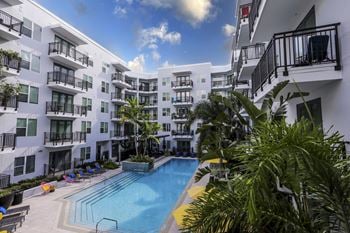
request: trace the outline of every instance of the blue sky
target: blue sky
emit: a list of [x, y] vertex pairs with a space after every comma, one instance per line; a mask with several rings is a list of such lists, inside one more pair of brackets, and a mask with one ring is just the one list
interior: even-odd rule
[[155, 71], [158, 66], [177, 65], [210, 61], [215, 65], [223, 65], [229, 63], [230, 46], [235, 29], [235, 21], [234, 16], [235, 0], [35, 0], [42, 5], [105, 47], [123, 58], [134, 69], [148, 72]]

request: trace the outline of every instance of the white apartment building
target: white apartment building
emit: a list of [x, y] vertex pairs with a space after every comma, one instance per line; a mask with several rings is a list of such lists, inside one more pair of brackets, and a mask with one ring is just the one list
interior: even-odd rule
[[[238, 0], [236, 13], [237, 23], [237, 32], [233, 49], [232, 67], [236, 74], [235, 82], [250, 81], [250, 91], [252, 95], [252, 101], [258, 105], [262, 102], [264, 97], [276, 84], [285, 80], [290, 81], [283, 94], [299, 90], [295, 84], [303, 91], [311, 94], [305, 98], [316, 123], [322, 126], [326, 132], [333, 126], [332, 130], [336, 130], [343, 134], [345, 142], [350, 140], [349, 108], [350, 64], [350, 19], [348, 11], [350, 7], [350, 1], [343, 0]], [[292, 122], [308, 115], [302, 99], [293, 99], [288, 104], [287, 122]]]
[[189, 109], [194, 107], [199, 101], [207, 99], [209, 92], [214, 91], [225, 95], [232, 87], [233, 74], [230, 66], [213, 66], [207, 63], [160, 68], [154, 73], [137, 73], [129, 70], [124, 60], [106, 49], [38, 4], [30, 0], [0, 0], [0, 48], [4, 51], [16, 51], [20, 56], [20, 60], [2, 51], [0, 79], [10, 83], [18, 83], [21, 88], [19, 97], [5, 101], [0, 92], [0, 173], [12, 182], [73, 168], [78, 161], [92, 161], [105, 157], [117, 160], [125, 157], [128, 147], [126, 139], [133, 131], [132, 124], [122, 124], [118, 110], [130, 98], [136, 97], [150, 115], [152, 121], [157, 122], [163, 127], [157, 134], [162, 138], [159, 150], [166, 150], [183, 155], [194, 155], [197, 137], [194, 133], [200, 122], [195, 122], [190, 128], [186, 128], [184, 123]]

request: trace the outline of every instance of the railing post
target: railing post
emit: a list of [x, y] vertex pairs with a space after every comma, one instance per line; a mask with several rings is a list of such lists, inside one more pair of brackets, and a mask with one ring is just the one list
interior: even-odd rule
[[13, 28], [12, 20], [12, 16], [10, 16], [10, 25], [9, 30], [10, 32]]
[[340, 56], [339, 41], [338, 32], [338, 28], [339, 24], [335, 25], [335, 42], [336, 58], [336, 63], [335, 70], [341, 70]]
[[276, 47], [276, 43], [275, 34], [272, 39], [273, 47], [273, 52], [272, 57], [273, 55], [273, 61], [274, 67], [273, 67], [275, 75], [275, 78], [278, 78], [277, 67], [277, 56]]
[[5, 143], [6, 139], [5, 140], [6, 134], [2, 134], [2, 144], [1, 151], [3, 151], [5, 147]]
[[13, 149], [11, 150], [15, 150], [16, 144], [16, 140], [17, 136], [18, 135], [14, 134], [13, 139], [14, 140], [13, 143]]
[[288, 60], [287, 62], [287, 50], [286, 46], [287, 48], [286, 41], [286, 34], [283, 34], [283, 49], [284, 57], [283, 55], [284, 59], [284, 67], [283, 76], [288, 76], [289, 74], [287, 64]]

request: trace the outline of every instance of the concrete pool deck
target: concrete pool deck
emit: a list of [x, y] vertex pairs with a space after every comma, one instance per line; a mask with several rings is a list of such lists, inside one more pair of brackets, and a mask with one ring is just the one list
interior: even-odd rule
[[[18, 228], [16, 232], [23, 233], [70, 233], [74, 232], [89, 233], [95, 232], [94, 230], [90, 230], [69, 225], [66, 222], [68, 210], [64, 198], [100, 182], [105, 180], [122, 172], [121, 168], [114, 170], [110, 170], [101, 175], [79, 183], [67, 184], [63, 187], [56, 190], [54, 193], [50, 193], [46, 195], [38, 195], [24, 200], [23, 205], [30, 205], [30, 210], [22, 227]], [[188, 203], [192, 200], [186, 194], [186, 190], [192, 186], [203, 185], [208, 181], [208, 179], [204, 179], [199, 183], [194, 184], [194, 175], [187, 185], [186, 189], [177, 202], [176, 206], [180, 205], [183, 203]], [[175, 222], [171, 215], [170, 215], [163, 227], [161, 232], [178, 233], [179, 231]], [[166, 157], [156, 162], [154, 167], [158, 167], [174, 157]]]

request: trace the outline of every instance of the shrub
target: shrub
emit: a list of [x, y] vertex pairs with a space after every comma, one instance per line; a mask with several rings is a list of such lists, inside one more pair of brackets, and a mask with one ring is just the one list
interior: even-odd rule
[[112, 161], [107, 161], [109, 162], [104, 163], [103, 167], [106, 169], [114, 170], [120, 167], [119, 166], [119, 165]]
[[148, 156], [138, 155], [140, 156], [131, 156], [130, 159], [131, 162], [138, 162], [149, 163], [153, 165], [154, 161], [153, 159]]

